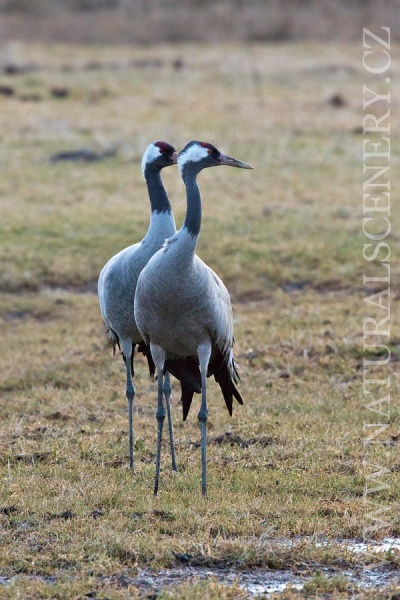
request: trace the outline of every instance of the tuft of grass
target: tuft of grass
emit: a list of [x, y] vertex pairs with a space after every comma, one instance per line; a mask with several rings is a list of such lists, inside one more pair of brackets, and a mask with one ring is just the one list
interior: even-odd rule
[[247, 593], [236, 584], [230, 585], [222, 584], [211, 578], [210, 580], [202, 581], [187, 582], [174, 587], [170, 590], [163, 590], [158, 596], [158, 600], [185, 600], [189, 598], [196, 600], [245, 600], [249, 597]]
[[340, 576], [335, 576], [331, 577], [324, 575], [321, 571], [317, 571], [313, 577], [313, 578], [306, 582], [302, 590], [303, 593], [306, 598], [319, 597], [326, 594], [332, 594], [336, 592], [351, 594], [354, 596], [356, 590], [353, 585], [349, 582], [347, 578]]

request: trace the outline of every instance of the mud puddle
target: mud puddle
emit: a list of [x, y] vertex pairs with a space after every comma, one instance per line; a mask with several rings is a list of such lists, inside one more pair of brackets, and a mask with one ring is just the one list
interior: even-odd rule
[[391, 538], [386, 538], [380, 543], [376, 542], [372, 542], [356, 541], [350, 540], [341, 542], [341, 546], [342, 545], [352, 552], [357, 553], [385, 552], [396, 551], [400, 551], [400, 538], [396, 538], [390, 537]]
[[[203, 580], [213, 579], [227, 585], [236, 583], [254, 598], [261, 596], [266, 597], [270, 594], [283, 592], [288, 587], [299, 590], [313, 577], [309, 574], [295, 574], [291, 571], [269, 571], [257, 570], [245, 571], [212, 569], [192, 567], [180, 567], [175, 569], [167, 569], [154, 572], [140, 571], [138, 577], [130, 579], [130, 583], [143, 592], [156, 595], [164, 588], [170, 588], [190, 579]], [[370, 570], [361, 568], [352, 570], [336, 570], [321, 567], [318, 571], [326, 577], [332, 577], [339, 576], [348, 579], [349, 583], [360, 589], [382, 588], [386, 586], [400, 584], [399, 571], [387, 567], [383, 567]]]
[[[392, 565], [384, 564], [372, 568], [358, 567], [343, 569], [336, 569], [320, 566], [294, 572], [290, 570], [271, 570], [253, 569], [249, 570], [223, 569], [183, 566], [172, 569], [164, 569], [154, 572], [141, 570], [137, 577], [133, 578], [130, 582], [143, 592], [156, 595], [163, 589], [173, 587], [181, 583], [192, 579], [203, 580], [214, 579], [226, 585], [236, 583], [246, 591], [250, 596], [268, 598], [270, 594], [282, 592], [289, 587], [300, 591], [318, 570], [325, 577], [338, 577], [346, 578], [350, 585], [361, 590], [366, 589], [382, 588], [387, 586], [400, 585], [400, 570]], [[345, 551], [357, 554], [386, 553], [392, 551], [396, 553], [400, 552], [400, 538], [388, 538], [380, 542], [373, 542], [369, 543], [359, 540], [324, 540], [315, 544], [319, 547], [337, 545]], [[283, 545], [296, 544], [296, 540], [282, 540]], [[305, 542], [303, 537], [298, 543]]]
[[[187, 565], [169, 569], [162, 569], [155, 571], [139, 570], [135, 576], [129, 576], [125, 574], [118, 574], [111, 576], [100, 577], [101, 581], [111, 587], [115, 585], [126, 587], [133, 585], [138, 589], [141, 597], [156, 597], [164, 589], [172, 588], [186, 581], [214, 579], [226, 585], [237, 584], [247, 592], [250, 596], [255, 598], [260, 597], [267, 598], [273, 593], [280, 593], [289, 588], [301, 590], [317, 571], [327, 578], [338, 577], [346, 578], [351, 588], [352, 584], [357, 590], [380, 589], [389, 586], [400, 586], [400, 569], [388, 562], [372, 568], [360, 566], [337, 569], [321, 566], [305, 567], [296, 571], [288, 570], [271, 570], [255, 569], [241, 570], [233, 568], [228, 569], [199, 567]], [[314, 544], [320, 547], [337, 545], [347, 551], [358, 554], [383, 553], [392, 552], [396, 554], [400, 552], [400, 538], [387, 538], [380, 542], [373, 542], [369, 543], [359, 540], [323, 540]], [[8, 577], [0, 576], [0, 587], [9, 585], [18, 580], [20, 576]], [[54, 576], [43, 577], [31, 576], [32, 579], [43, 579], [49, 584], [55, 584], [58, 579]], [[282, 545], [296, 544], [296, 540], [281, 540]], [[304, 542], [304, 537], [297, 542]]]

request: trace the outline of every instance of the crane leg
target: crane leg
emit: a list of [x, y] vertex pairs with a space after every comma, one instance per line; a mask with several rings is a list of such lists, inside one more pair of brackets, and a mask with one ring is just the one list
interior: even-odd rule
[[158, 401], [156, 417], [158, 424], [157, 444], [156, 463], [156, 470], [154, 488], [154, 496], [158, 494], [161, 459], [161, 449], [162, 433], [165, 416], [165, 410], [163, 400], [163, 371], [165, 359], [165, 352], [161, 347], [150, 343], [150, 347], [153, 359], [157, 370], [158, 386]]
[[126, 361], [126, 372], [127, 376], [126, 395], [128, 401], [129, 419], [129, 458], [130, 468], [133, 472], [134, 468], [134, 447], [133, 424], [133, 403], [135, 392], [131, 374], [131, 369], [129, 356]]
[[170, 402], [171, 390], [170, 379], [170, 375], [168, 371], [165, 374], [163, 390], [165, 396], [166, 402], [167, 413], [169, 430], [170, 444], [171, 457], [172, 465], [172, 470], [177, 472], [178, 470], [176, 462], [173, 429], [171, 411]]
[[165, 418], [165, 409], [163, 403], [163, 371], [162, 369], [158, 371], [158, 404], [156, 416], [158, 424], [157, 446], [156, 463], [156, 471], [154, 489], [154, 493], [155, 497], [158, 493], [161, 459], [161, 448], [162, 434], [163, 426]]
[[201, 436], [201, 454], [202, 476], [202, 495], [207, 496], [207, 464], [206, 460], [207, 434], [207, 426], [208, 412], [206, 387], [207, 371], [209, 361], [211, 353], [211, 343], [206, 343], [199, 346], [197, 350], [200, 364], [202, 389], [202, 395], [201, 406], [198, 415], [198, 419], [200, 424]]

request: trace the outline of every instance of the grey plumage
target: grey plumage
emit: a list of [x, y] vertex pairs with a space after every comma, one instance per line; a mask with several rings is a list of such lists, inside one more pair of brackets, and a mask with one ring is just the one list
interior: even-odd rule
[[160, 177], [161, 169], [177, 163], [177, 154], [172, 146], [163, 141], [157, 141], [148, 146], [143, 156], [142, 171], [147, 184], [151, 207], [150, 227], [142, 241], [126, 248], [111, 258], [101, 271], [98, 283], [98, 292], [102, 316], [110, 336], [114, 343], [120, 345], [126, 365], [126, 392], [129, 410], [129, 443], [130, 467], [133, 468], [133, 440], [132, 405], [135, 392], [132, 380], [133, 372], [133, 354], [136, 345], [147, 356], [150, 372], [154, 374], [154, 368], [149, 349], [144, 343], [136, 324], [133, 310], [136, 285], [140, 272], [154, 253], [161, 247], [166, 238], [174, 234], [176, 230], [172, 209]]
[[[187, 199], [187, 214], [182, 228], [165, 242], [163, 246], [150, 260], [139, 276], [135, 298], [135, 316], [138, 328], [145, 342], [149, 344], [159, 378], [161, 378], [165, 364], [175, 360], [185, 369], [185, 360], [188, 369], [193, 370], [193, 363], [198, 364], [202, 402], [198, 417], [201, 425], [202, 445], [202, 493], [206, 495], [206, 425], [208, 413], [206, 394], [206, 377], [213, 374], [221, 387], [228, 409], [231, 415], [233, 396], [242, 404], [242, 399], [234, 384], [238, 381], [237, 369], [233, 356], [233, 332], [232, 311], [229, 293], [221, 280], [195, 253], [201, 222], [201, 199], [196, 179], [199, 172], [204, 168], [223, 164], [243, 168], [253, 168], [247, 164], [222, 154], [211, 144], [195, 141], [189, 143], [178, 156], [178, 166], [186, 187]], [[163, 403], [162, 394], [159, 387], [157, 418], [159, 423], [155, 488], [155, 494], [158, 489], [160, 465], [160, 449], [163, 419]], [[192, 393], [183, 408], [185, 418], [190, 407]]]

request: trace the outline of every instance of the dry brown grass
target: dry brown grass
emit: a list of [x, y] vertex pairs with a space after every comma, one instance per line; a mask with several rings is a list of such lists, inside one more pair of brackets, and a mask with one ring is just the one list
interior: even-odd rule
[[33, 3], [28, 0], [3, 0], [1, 17], [3, 38], [9, 40], [75, 43], [111, 44], [183, 42], [275, 42], [291, 40], [359, 40], [363, 27], [377, 30], [382, 26], [391, 26], [393, 39], [398, 39], [400, 18], [396, 0], [301, 0], [267, 0], [248, 0], [244, 2], [236, 0], [202, 1], [192, 0], [181, 3], [155, 0], [129, 2], [122, 0], [84, 0], [76, 1], [54, 0], [37, 0]]

